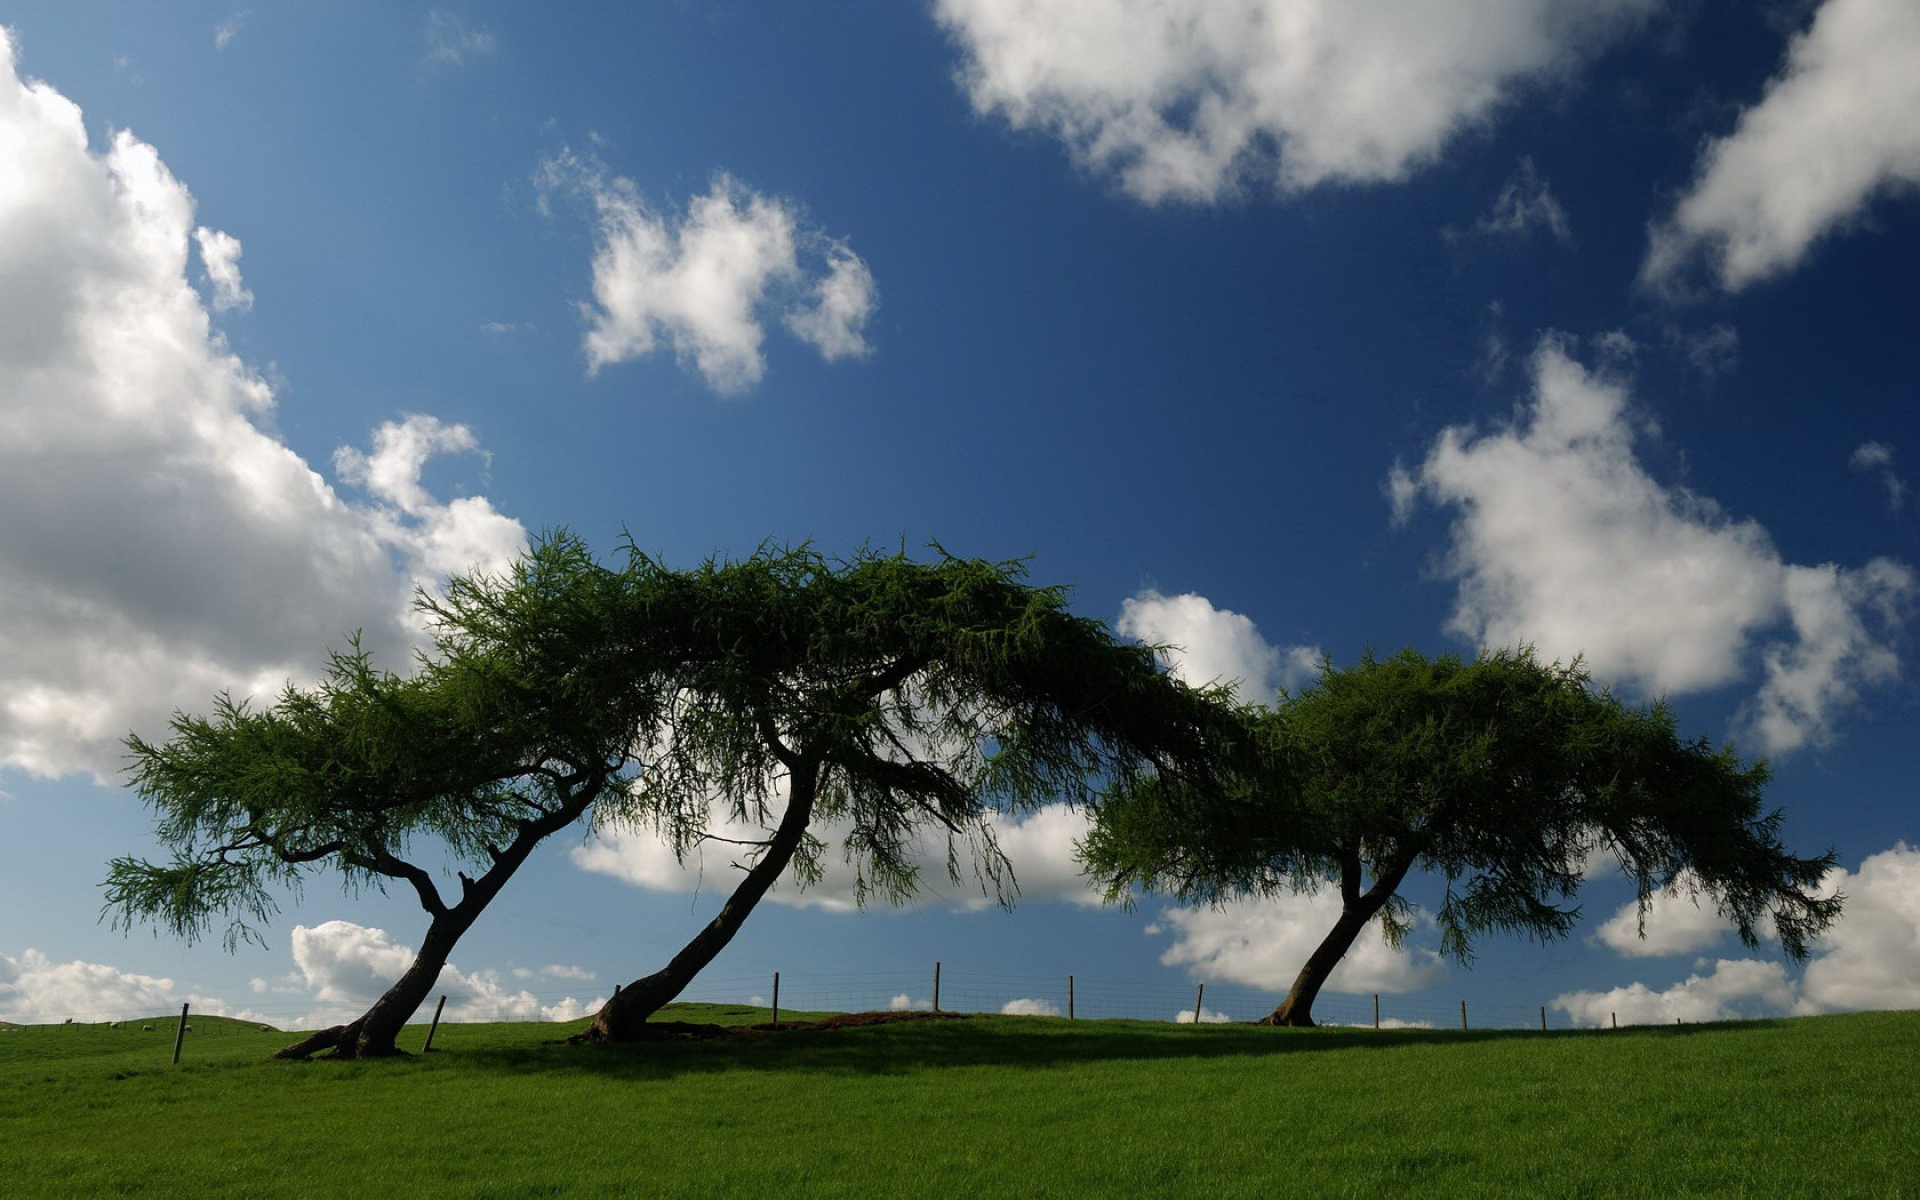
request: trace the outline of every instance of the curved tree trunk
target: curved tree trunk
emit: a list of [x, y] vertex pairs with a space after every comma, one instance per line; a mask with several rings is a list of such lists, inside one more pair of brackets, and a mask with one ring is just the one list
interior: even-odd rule
[[1411, 867], [1411, 858], [1385, 873], [1364, 894], [1360, 890], [1362, 868], [1356, 848], [1343, 856], [1341, 887], [1342, 911], [1332, 930], [1308, 958], [1282, 1003], [1258, 1024], [1300, 1027], [1313, 1027], [1312, 1007], [1326, 981], [1371, 919], [1387, 904]]
[[428, 874], [383, 852], [368, 862], [369, 869], [411, 882], [432, 919], [418, 954], [400, 978], [363, 1014], [348, 1024], [324, 1029], [276, 1052], [274, 1058], [304, 1059], [322, 1051], [331, 1051], [330, 1057], [351, 1059], [386, 1057], [404, 1054], [397, 1044], [398, 1035], [431, 992], [459, 939], [475, 922], [540, 841], [581, 817], [603, 788], [592, 782], [539, 818], [520, 822], [517, 834], [504, 850], [493, 851], [491, 867], [475, 880], [461, 875], [462, 894], [458, 904], [446, 906]]
[[633, 1041], [643, 1037], [648, 1018], [671, 1001], [724, 949], [760, 900], [784, 872], [806, 833], [819, 783], [819, 765], [809, 762], [791, 769], [789, 804], [767, 848], [716, 915], [663, 969], [619, 989], [599, 1011], [579, 1040], [601, 1042]]

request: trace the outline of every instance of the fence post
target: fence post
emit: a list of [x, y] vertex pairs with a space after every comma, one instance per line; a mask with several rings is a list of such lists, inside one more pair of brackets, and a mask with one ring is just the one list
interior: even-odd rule
[[422, 1048], [422, 1055], [430, 1051], [434, 1035], [447, 999], [444, 993], [439, 1000]]
[[1547, 1025], [1546, 1010], [1545, 1006], [1540, 1006], [1540, 1025], [1542, 1032], [1547, 1031]]
[[1463, 1031], [1469, 1030], [1467, 1011], [1467, 1001], [1460, 1001], [1461, 1023], [1461, 1027]]
[[1067, 978], [1067, 1015], [1069, 1020], [1075, 1019], [1075, 986], [1074, 977], [1071, 973]]
[[1199, 983], [1196, 989], [1196, 999], [1194, 1013], [1194, 1022], [1197, 1026], [1201, 1023], [1202, 1007], [1202, 1002], [1204, 991], [1204, 983]]
[[780, 997], [780, 974], [777, 970], [773, 973], [772, 992], [772, 1024], [777, 1028], [779, 1021]]
[[176, 1037], [172, 1054], [172, 1064], [177, 1066], [180, 1060], [183, 1040], [189, 1017], [189, 1003], [183, 1003], [179, 1024], [176, 1031]]
[[1616, 1030], [1618, 1029], [1617, 1012], [1613, 1013], [1610, 1013], [1612, 1028]]
[[1378, 993], [1373, 993], [1373, 1026], [1377, 1031], [1380, 1027], [1380, 998]]

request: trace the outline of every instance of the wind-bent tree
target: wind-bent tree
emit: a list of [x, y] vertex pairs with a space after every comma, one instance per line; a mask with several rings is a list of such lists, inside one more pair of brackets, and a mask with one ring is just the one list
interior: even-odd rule
[[[222, 695], [209, 718], [175, 714], [170, 738], [157, 744], [130, 737], [132, 786], [158, 811], [158, 835], [173, 853], [166, 863], [116, 859], [106, 886], [108, 910], [122, 926], [150, 920], [192, 941], [226, 919], [229, 949], [275, 913], [278, 891], [296, 892], [309, 873], [332, 869], [349, 889], [400, 882], [413, 890], [430, 920], [417, 957], [401, 977], [361, 1017], [283, 1049], [281, 1056], [303, 1057], [329, 1047], [339, 1058], [396, 1055], [395, 1037], [425, 999], [456, 944], [542, 839], [577, 821], [597, 803], [631, 804], [643, 733], [659, 724], [663, 673], [638, 661], [626, 636], [629, 576], [597, 566], [581, 543], [562, 534], [540, 543], [505, 576], [454, 579], [444, 600], [417, 601], [436, 627], [432, 647], [409, 678], [377, 671], [360, 648], [334, 656], [325, 678], [311, 689], [291, 686], [264, 710]], [[421, 864], [449, 857], [476, 873], [457, 872], [457, 889]]]
[[942, 557], [926, 564], [899, 554], [864, 553], [837, 563], [804, 548], [674, 575], [636, 554], [629, 569], [671, 586], [635, 589], [651, 599], [633, 615], [636, 638], [673, 638], [681, 674], [638, 811], [663, 827], [683, 854], [704, 836], [712, 806], [767, 833], [745, 848], [746, 871], [716, 916], [663, 969], [624, 987], [598, 1012], [587, 1036], [596, 1041], [640, 1037], [648, 1017], [679, 994], [730, 940], [769, 888], [789, 869], [801, 885], [817, 879], [826, 848], [811, 830], [824, 821], [848, 828], [841, 851], [855, 864], [860, 896], [905, 897], [916, 887], [914, 840], [924, 832], [946, 838], [948, 875], [959, 883], [958, 847], [970, 842], [983, 866], [984, 884], [1006, 899], [1005, 861], [993, 844], [987, 816], [1059, 799], [1086, 802], [1103, 787], [1149, 776], [1200, 783], [1212, 767], [1214, 739], [1232, 716], [1215, 696], [1186, 688], [1158, 669], [1150, 649], [1118, 642], [1100, 623], [1070, 614], [1062, 589], [1029, 586], [1019, 565]]
[[1144, 777], [1101, 806], [1082, 858], [1117, 898], [1136, 885], [1204, 903], [1337, 885], [1341, 914], [1266, 1024], [1308, 1026], [1319, 989], [1371, 919], [1379, 915], [1388, 943], [1397, 945], [1410, 928], [1410, 907], [1396, 892], [1411, 871], [1432, 872], [1446, 882], [1436, 917], [1445, 956], [1470, 962], [1474, 937], [1493, 930], [1526, 934], [1543, 942], [1568, 935], [1579, 915], [1574, 898], [1591, 852], [1609, 851], [1636, 886], [1642, 922], [1654, 893], [1679, 887], [1708, 897], [1750, 947], [1769, 918], [1786, 953], [1797, 960], [1839, 913], [1841, 899], [1817, 894], [1834, 857], [1796, 858], [1779, 841], [1780, 812], [1762, 810], [1765, 764], [1743, 767], [1730, 750], [1681, 739], [1665, 706], [1633, 709], [1594, 687], [1582, 665], [1545, 665], [1525, 650], [1429, 660], [1412, 650], [1343, 670], [1326, 663], [1318, 682], [1272, 709], [1247, 709], [1242, 757], [1228, 786], [1194, 786], [1176, 776]]

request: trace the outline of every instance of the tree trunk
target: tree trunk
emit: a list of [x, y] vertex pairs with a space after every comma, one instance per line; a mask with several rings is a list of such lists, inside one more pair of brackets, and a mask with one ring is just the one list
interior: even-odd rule
[[791, 769], [789, 806], [760, 859], [750, 869], [719, 912], [662, 970], [620, 988], [599, 1011], [579, 1040], [599, 1042], [633, 1041], [644, 1037], [648, 1018], [671, 1001], [724, 949], [760, 900], [784, 872], [806, 833], [819, 783], [819, 764], [808, 761]]
[[1411, 858], [1386, 872], [1363, 894], [1359, 888], [1362, 869], [1357, 848], [1344, 855], [1341, 885], [1342, 911], [1333, 928], [1306, 961], [1282, 1003], [1258, 1024], [1300, 1027], [1313, 1027], [1312, 1007], [1324, 984], [1368, 923], [1388, 902], [1411, 867]]
[[397, 1045], [398, 1035], [432, 990], [458, 941], [543, 839], [581, 817], [603, 788], [596, 781], [569, 795], [564, 803], [535, 820], [521, 821], [516, 836], [504, 850], [493, 852], [491, 868], [475, 880], [461, 874], [462, 896], [458, 904], [446, 906], [426, 873], [387, 855], [380, 872], [413, 883], [425, 908], [434, 915], [419, 952], [402, 976], [361, 1016], [349, 1024], [325, 1029], [274, 1053], [273, 1058], [304, 1059], [323, 1050], [331, 1050], [330, 1057], [349, 1059], [388, 1057], [405, 1053]]

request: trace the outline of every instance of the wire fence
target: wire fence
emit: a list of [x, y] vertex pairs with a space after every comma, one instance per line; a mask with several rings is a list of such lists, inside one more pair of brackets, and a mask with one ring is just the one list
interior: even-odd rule
[[[1269, 989], [1224, 982], [1182, 984], [1063, 973], [1046, 976], [955, 970], [931, 961], [918, 968], [872, 973], [781, 972], [777, 980], [780, 1015], [940, 1009], [947, 1012], [1198, 1023], [1254, 1022], [1271, 1013], [1282, 997]], [[1322, 991], [1312, 1012], [1319, 1024], [1383, 1029], [1488, 1030], [1592, 1028], [1548, 1004], [1457, 1000], [1432, 994], [1356, 994]], [[572, 1021], [591, 1015], [607, 997], [603, 990], [585, 993], [577, 982], [567, 991], [518, 990], [508, 995], [454, 996], [444, 1016], [447, 1021]], [[309, 1028], [352, 1019], [359, 1007], [345, 1002], [317, 1012], [313, 999], [267, 999], [237, 1007], [191, 998], [196, 1015], [226, 1016], [277, 1029]], [[33, 1024], [0, 1023], [0, 1034], [78, 1026], [158, 1026], [164, 1021], [171, 1030], [180, 1000], [138, 1008], [89, 1008], [76, 1005], [57, 1017], [44, 1011]], [[774, 1019], [775, 975], [701, 975], [680, 1000], [767, 1009], [766, 1021]], [[427, 1024], [433, 1005], [415, 1015], [415, 1024]], [[1614, 1018], [1609, 1024], [1619, 1026], [1646, 1022]]]

